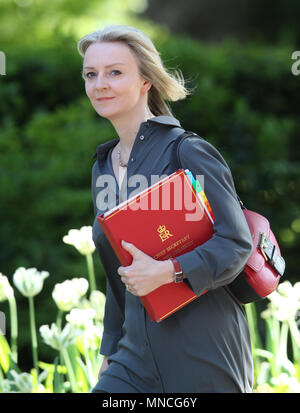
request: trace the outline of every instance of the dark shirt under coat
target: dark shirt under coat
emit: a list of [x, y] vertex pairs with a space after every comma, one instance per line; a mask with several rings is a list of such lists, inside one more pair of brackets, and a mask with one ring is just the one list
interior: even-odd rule
[[[191, 251], [177, 257], [191, 287], [199, 297], [205, 289], [210, 291], [159, 323], [151, 322], [139, 298], [127, 291], [117, 272], [120, 263], [96, 219], [93, 225], [93, 238], [107, 278], [104, 330], [100, 353], [109, 356], [109, 366], [93, 391], [166, 393], [187, 392], [251, 392], [253, 377], [251, 342], [244, 310], [226, 287], [240, 273], [251, 253], [252, 241], [249, 229], [237, 199], [231, 172], [226, 162], [214, 146], [195, 135], [184, 140], [179, 147], [179, 155], [182, 167], [190, 170], [194, 176], [204, 175], [204, 189], [215, 216], [214, 235], [209, 241]], [[98, 146], [92, 171], [92, 192], [95, 215], [99, 215], [106, 211], [97, 207], [97, 197], [103, 188], [97, 186], [97, 178], [107, 174], [114, 178], [115, 184], [106, 190], [115, 195], [115, 201], [108, 205], [109, 209], [130, 196], [135, 188], [127, 186], [129, 178], [135, 174], [141, 174], [147, 177], [149, 186], [151, 175], [167, 175], [172, 173], [171, 157], [174, 141], [183, 131], [178, 120], [168, 116], [158, 116], [141, 123], [132, 148], [125, 176], [120, 191], [112, 169], [111, 153], [119, 138], [114, 139]]]

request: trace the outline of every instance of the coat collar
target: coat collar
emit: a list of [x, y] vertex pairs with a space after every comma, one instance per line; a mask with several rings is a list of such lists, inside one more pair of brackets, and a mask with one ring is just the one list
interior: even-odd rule
[[[162, 115], [161, 116], [157, 116], [149, 119], [145, 122], [142, 122], [141, 125], [148, 125], [148, 127], [151, 123], [164, 125], [174, 127], [181, 127], [180, 122], [176, 119], [174, 117]], [[96, 151], [93, 156], [93, 160], [97, 158], [101, 160], [105, 159], [106, 156], [111, 147], [112, 147], [116, 146], [120, 139], [119, 138], [115, 138], [99, 145], [96, 150]]]
[[162, 116], [158, 116], [148, 119], [147, 123], [148, 122], [152, 122], [159, 123], [165, 125], [181, 127], [180, 122], [176, 119], [174, 117], [161, 115]]

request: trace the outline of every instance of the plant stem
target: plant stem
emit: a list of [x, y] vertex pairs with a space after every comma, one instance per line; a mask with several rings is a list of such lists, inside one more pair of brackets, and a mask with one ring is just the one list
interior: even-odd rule
[[97, 360], [95, 351], [93, 349], [92, 354], [92, 359], [93, 373], [96, 378], [98, 377], [98, 374], [99, 370]]
[[282, 321], [281, 329], [280, 338], [279, 352], [277, 353], [276, 360], [276, 365], [278, 370], [277, 371], [279, 375], [282, 369], [282, 361], [288, 360], [287, 359], [287, 348], [288, 328], [288, 322], [286, 321]]
[[67, 351], [65, 348], [61, 350], [65, 363], [70, 381], [72, 390], [73, 393], [77, 393], [77, 387], [75, 375], [73, 370], [72, 365]]
[[279, 373], [277, 367], [276, 359], [276, 355], [278, 354], [279, 349], [280, 333], [280, 329], [279, 322], [272, 314], [272, 316], [266, 319], [267, 328], [266, 335], [266, 350], [275, 356], [273, 358], [269, 360], [270, 364], [270, 368], [271, 376], [276, 378]]
[[19, 362], [18, 361], [17, 342], [18, 331], [17, 310], [15, 298], [12, 294], [12, 296], [8, 298], [9, 305], [10, 309], [10, 313], [11, 331], [11, 343], [12, 357], [15, 363]]
[[59, 329], [59, 331], [61, 331], [62, 321], [63, 311], [59, 309], [58, 312], [56, 323], [56, 324]]
[[288, 327], [288, 323], [285, 321], [282, 322], [281, 330], [280, 343], [279, 354], [283, 357], [287, 358], [287, 345]]
[[91, 358], [88, 349], [85, 348], [84, 355], [86, 363], [88, 375], [89, 381], [91, 386], [93, 387], [96, 383], [94, 376], [93, 369], [92, 370]]
[[294, 319], [290, 319], [289, 322], [289, 326], [291, 334], [292, 342], [293, 354], [294, 362], [295, 362], [299, 363], [300, 359], [300, 333], [298, 329], [297, 325]]
[[28, 297], [29, 299], [30, 319], [30, 327], [31, 331], [32, 345], [33, 361], [34, 367], [38, 374], [38, 358], [37, 343], [37, 339], [35, 323], [35, 319], [34, 304], [33, 297]]
[[88, 270], [90, 285], [90, 290], [92, 291], [97, 289], [96, 286], [94, 268], [92, 255], [91, 253], [86, 255], [86, 258]]
[[255, 376], [257, 376], [261, 365], [259, 357], [256, 354], [256, 349], [261, 348], [261, 344], [259, 335], [257, 327], [257, 317], [255, 305], [254, 303], [249, 303], [244, 306], [248, 323], [251, 340], [252, 345], [253, 361]]
[[59, 353], [59, 357], [57, 355], [54, 361], [54, 365], [53, 382], [53, 391], [56, 393], [63, 393], [64, 391], [63, 385], [62, 382], [63, 382], [61, 374], [58, 371], [59, 360], [60, 358], [60, 365], [63, 366], [63, 362], [62, 361], [63, 359], [61, 351]]
[[244, 306], [245, 308], [250, 333], [254, 348], [260, 348], [262, 347], [257, 327], [257, 317], [255, 305], [254, 303], [249, 303]]

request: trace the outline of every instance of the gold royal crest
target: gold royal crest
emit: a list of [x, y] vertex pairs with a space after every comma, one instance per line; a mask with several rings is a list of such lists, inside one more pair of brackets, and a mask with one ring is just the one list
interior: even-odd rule
[[158, 232], [162, 242], [163, 242], [169, 238], [170, 237], [174, 235], [172, 234], [171, 234], [169, 230], [167, 230], [165, 225], [159, 225], [158, 229], [157, 227], [157, 232]]

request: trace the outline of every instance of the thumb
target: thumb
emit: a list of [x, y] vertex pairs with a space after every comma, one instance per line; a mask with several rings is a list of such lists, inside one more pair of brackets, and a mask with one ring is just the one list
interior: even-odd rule
[[123, 240], [122, 241], [122, 247], [126, 250], [132, 255], [136, 255], [136, 254], [141, 251], [136, 247], [135, 248], [134, 244], [127, 242]]

